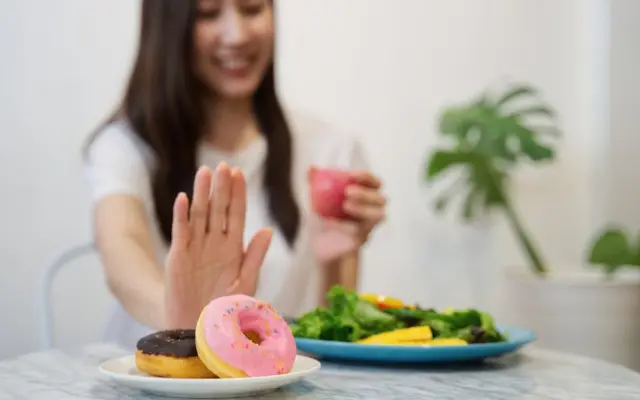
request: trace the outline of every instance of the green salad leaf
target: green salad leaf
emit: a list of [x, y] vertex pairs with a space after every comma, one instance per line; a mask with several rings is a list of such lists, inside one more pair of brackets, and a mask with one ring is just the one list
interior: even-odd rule
[[290, 325], [294, 336], [304, 338], [352, 342], [371, 335], [399, 328], [400, 323], [395, 317], [380, 310], [373, 304], [360, 299], [355, 292], [346, 291], [342, 286], [333, 286], [327, 294], [328, 308], [318, 308], [301, 316], [296, 322]]
[[374, 304], [359, 297], [356, 292], [347, 290], [338, 285], [331, 288], [326, 295], [328, 307], [320, 307], [304, 314], [290, 325], [294, 336], [298, 338], [304, 338], [346, 342], [354, 342], [376, 334], [414, 326], [429, 326], [433, 333], [434, 338], [458, 338], [470, 343], [486, 343], [507, 341], [507, 337], [496, 328], [492, 316], [476, 309], [456, 310], [445, 312], [439, 312], [434, 309], [425, 309], [420, 307], [396, 309], [380, 309]]

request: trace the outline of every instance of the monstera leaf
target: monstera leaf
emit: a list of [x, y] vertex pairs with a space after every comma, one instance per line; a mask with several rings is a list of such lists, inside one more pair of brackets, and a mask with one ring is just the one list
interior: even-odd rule
[[588, 260], [592, 265], [602, 267], [608, 276], [610, 276], [622, 267], [631, 266], [640, 266], [640, 247], [631, 244], [631, 241], [624, 230], [617, 228], [608, 228], [594, 241], [589, 254]]
[[[430, 183], [453, 169], [462, 170], [462, 177], [436, 198], [436, 211], [444, 211], [452, 197], [463, 196], [462, 214], [465, 220], [470, 221], [479, 214], [493, 208], [502, 209], [506, 214], [521, 243], [531, 260], [535, 272], [544, 273], [546, 269], [513, 209], [507, 194], [511, 174], [519, 162], [541, 163], [553, 160], [555, 155], [553, 149], [543, 140], [557, 137], [559, 130], [554, 126], [555, 112], [548, 106], [535, 101], [524, 106], [516, 107], [517, 102], [537, 98], [537, 91], [529, 86], [515, 86], [499, 96], [482, 95], [466, 104], [458, 105], [445, 109], [439, 118], [438, 131], [453, 144], [449, 148], [435, 149], [426, 166], [425, 180]], [[529, 123], [531, 119], [539, 119], [535, 126]]]

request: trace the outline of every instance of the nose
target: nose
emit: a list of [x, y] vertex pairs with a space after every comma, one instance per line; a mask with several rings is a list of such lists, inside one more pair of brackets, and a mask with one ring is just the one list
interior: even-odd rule
[[248, 31], [243, 16], [236, 10], [225, 13], [222, 23], [221, 30], [221, 40], [223, 44], [230, 45], [240, 45], [247, 41], [248, 35]]

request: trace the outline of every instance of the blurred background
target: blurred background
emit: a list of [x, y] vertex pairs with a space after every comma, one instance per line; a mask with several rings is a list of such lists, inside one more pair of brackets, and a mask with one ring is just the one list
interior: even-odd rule
[[[455, 209], [443, 215], [434, 212], [433, 195], [424, 179], [425, 164], [438, 141], [437, 118], [443, 108], [471, 99], [484, 90], [511, 82], [533, 84], [557, 111], [563, 136], [556, 148], [559, 156], [552, 165], [520, 169], [511, 192], [520, 214], [550, 265], [558, 272], [583, 269], [587, 244], [605, 223], [615, 222], [634, 230], [640, 226], [639, 148], [640, 110], [640, 0], [278, 0], [277, 70], [280, 94], [288, 107], [305, 110], [363, 139], [373, 170], [382, 177], [389, 200], [388, 218], [366, 249], [361, 289], [396, 296], [425, 305], [484, 308], [506, 318], [513, 302], [504, 283], [504, 269], [512, 266], [526, 273], [523, 255], [499, 213], [465, 224]], [[80, 149], [89, 132], [115, 107], [130, 68], [137, 43], [139, 1], [125, 0], [3, 1], [0, 16], [0, 183], [3, 187], [0, 211], [0, 359], [39, 349], [41, 328], [38, 324], [40, 281], [44, 268], [65, 248], [92, 240], [88, 191], [81, 169]], [[99, 330], [109, 299], [95, 255], [75, 262], [59, 274], [54, 287], [56, 331], [63, 346], [90, 341]]]

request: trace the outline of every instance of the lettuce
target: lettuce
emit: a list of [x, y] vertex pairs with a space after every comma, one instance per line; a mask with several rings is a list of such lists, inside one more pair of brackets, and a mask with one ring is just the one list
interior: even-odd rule
[[317, 308], [305, 314], [290, 324], [294, 337], [347, 342], [354, 342], [372, 335], [413, 326], [429, 326], [433, 333], [434, 338], [455, 338], [462, 339], [470, 343], [484, 343], [505, 341], [506, 337], [495, 327], [492, 317], [488, 314], [474, 309], [460, 310], [444, 313], [440, 313], [433, 309], [412, 308], [380, 310], [376, 305], [360, 298], [355, 292], [346, 290], [340, 286], [334, 286], [327, 292], [326, 297], [328, 306]]

